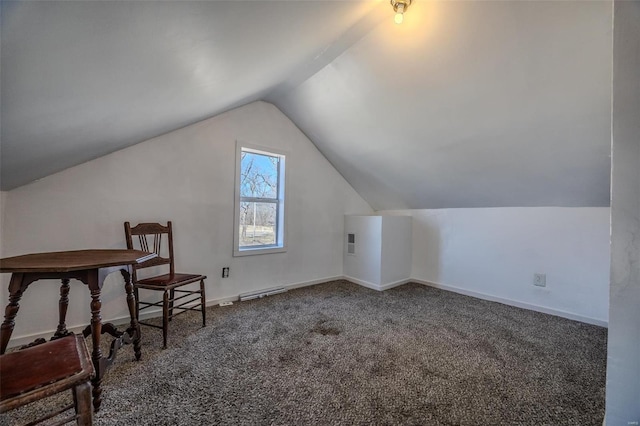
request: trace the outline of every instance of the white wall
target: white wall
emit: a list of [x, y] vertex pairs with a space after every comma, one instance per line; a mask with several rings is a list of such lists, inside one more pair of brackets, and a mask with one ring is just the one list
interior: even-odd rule
[[381, 270], [381, 286], [387, 286], [396, 283], [408, 280], [410, 278], [412, 263], [412, 227], [411, 218], [407, 216], [399, 216], [397, 217], [383, 217], [382, 224]]
[[[344, 274], [347, 279], [367, 287], [377, 290], [383, 290], [406, 283], [410, 277], [411, 267], [411, 217], [398, 217], [371, 215], [367, 216], [345, 216]], [[350, 232], [355, 234], [355, 254], [347, 254], [347, 236]]]
[[607, 425], [630, 425], [640, 423], [640, 198], [640, 2], [614, 1], [614, 33], [612, 163], [612, 189], [611, 212], [612, 216], [610, 314], [608, 341], [606, 420]]
[[[367, 282], [369, 287], [379, 286], [381, 281], [381, 267], [380, 262], [382, 250], [382, 216], [345, 216], [344, 241], [345, 241], [344, 256], [344, 275], [349, 278], [359, 283]], [[348, 232], [355, 234], [355, 255], [347, 254], [346, 245]]]
[[[177, 270], [207, 274], [206, 288], [208, 301], [231, 298], [241, 293], [282, 285], [307, 283], [343, 275], [343, 226], [345, 213], [372, 213], [371, 209], [335, 170], [306, 137], [274, 105], [257, 102], [69, 169], [9, 192], [6, 196], [2, 229], [3, 256], [11, 256], [34, 252], [89, 248], [125, 248], [123, 221], [174, 221]], [[286, 253], [233, 257], [233, 242], [235, 151], [236, 140], [287, 151], [288, 249]], [[40, 281], [32, 285], [23, 297], [13, 337], [35, 334], [54, 329], [57, 322], [58, 283], [51, 281]], [[103, 320], [127, 316], [120, 275], [114, 274], [107, 279], [103, 293]], [[71, 327], [89, 322], [89, 292], [83, 285], [73, 282], [67, 323]], [[4, 274], [0, 304], [6, 305], [8, 274]], [[220, 279], [222, 266], [231, 266], [230, 278]]]
[[[608, 319], [609, 245], [609, 208], [571, 208], [542, 207], [538, 208], [489, 208], [387, 211], [381, 214], [410, 214], [413, 218], [413, 262], [411, 278], [432, 283], [468, 294], [604, 325]], [[533, 273], [546, 273], [547, 286], [543, 288], [532, 286]]]

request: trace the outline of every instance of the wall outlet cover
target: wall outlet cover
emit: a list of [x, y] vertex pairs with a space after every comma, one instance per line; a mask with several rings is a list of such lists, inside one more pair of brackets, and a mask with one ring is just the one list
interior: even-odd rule
[[541, 287], [546, 287], [546, 274], [538, 273], [534, 273], [533, 285]]

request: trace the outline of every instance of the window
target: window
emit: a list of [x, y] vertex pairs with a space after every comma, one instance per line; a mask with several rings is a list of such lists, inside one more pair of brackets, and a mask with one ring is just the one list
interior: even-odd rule
[[234, 256], [280, 252], [285, 251], [285, 229], [284, 222], [285, 210], [284, 206], [285, 182], [285, 155], [245, 144], [237, 143], [236, 174], [236, 188], [234, 246]]

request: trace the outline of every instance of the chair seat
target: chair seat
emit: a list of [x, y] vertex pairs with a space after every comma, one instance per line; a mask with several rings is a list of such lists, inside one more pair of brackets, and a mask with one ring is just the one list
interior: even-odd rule
[[174, 288], [183, 285], [206, 279], [207, 277], [202, 275], [192, 274], [175, 273], [174, 275], [167, 274], [151, 277], [137, 281], [136, 286], [137, 287], [156, 289], [161, 288]]
[[[70, 336], [56, 340], [40, 345], [3, 355], [1, 372], [2, 376], [0, 391], [0, 400], [4, 401], [9, 398], [58, 381], [77, 374], [81, 375], [80, 380], [89, 378], [92, 373], [91, 367], [83, 370], [79, 351], [83, 349], [76, 340], [76, 336]], [[29, 374], [25, 374], [25, 370], [28, 366]]]
[[[80, 424], [91, 424], [91, 388], [89, 381], [95, 372], [83, 336], [70, 335], [65, 337], [6, 354], [0, 355], [0, 414], [38, 400], [69, 389], [74, 389], [74, 394], [81, 398], [75, 402]], [[62, 412], [69, 407], [57, 412]]]

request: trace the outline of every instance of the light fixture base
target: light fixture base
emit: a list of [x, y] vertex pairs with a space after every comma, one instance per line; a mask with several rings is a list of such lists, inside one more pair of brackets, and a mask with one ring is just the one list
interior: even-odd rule
[[412, 4], [412, 0], [390, 0], [390, 4], [392, 5], [394, 12], [398, 13], [398, 7], [403, 4], [403, 12], [406, 12], [407, 8]]

